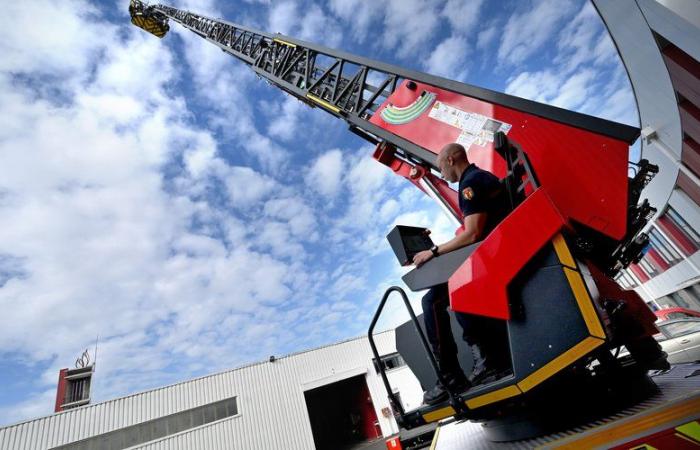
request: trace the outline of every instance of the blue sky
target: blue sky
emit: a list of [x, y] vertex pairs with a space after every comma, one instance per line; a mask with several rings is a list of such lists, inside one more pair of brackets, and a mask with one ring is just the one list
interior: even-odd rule
[[[33, 0], [5, 5], [0, 32], [0, 223], [0, 425], [51, 413], [58, 369], [71, 366], [80, 353], [100, 339], [92, 399], [99, 401], [364, 334], [383, 289], [398, 282], [401, 272], [383, 236], [397, 223], [429, 226], [440, 241], [453, 232], [440, 210], [414, 188], [371, 159], [372, 148], [323, 111], [311, 109], [261, 81], [241, 63], [173, 23], [169, 36], [160, 41], [129, 24], [126, 1], [106, 2]], [[594, 9], [585, 1], [363, 0], [316, 2], [305, 0], [227, 2], [190, 0], [171, 4], [268, 31], [279, 32], [407, 67], [637, 126], [633, 97], [623, 69]]]

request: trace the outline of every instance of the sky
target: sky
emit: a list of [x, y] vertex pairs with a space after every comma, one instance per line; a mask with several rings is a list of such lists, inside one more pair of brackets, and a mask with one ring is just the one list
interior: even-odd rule
[[[31, 0], [7, 3], [0, 19], [0, 250], [0, 426], [52, 413], [59, 369], [72, 366], [84, 349], [98, 350], [91, 400], [97, 402], [365, 334], [384, 289], [399, 282], [402, 272], [384, 237], [396, 223], [430, 227], [436, 242], [447, 240], [455, 232], [442, 211], [418, 190], [371, 158], [373, 148], [331, 115], [310, 108], [259, 79], [245, 65], [175, 23], [162, 41], [129, 24], [128, 1]], [[639, 125], [633, 95], [617, 53], [592, 5], [582, 0], [389, 0], [173, 1], [169, 4], [270, 32], [278, 32], [371, 58], [632, 125]], [[398, 300], [383, 325], [400, 321]]]

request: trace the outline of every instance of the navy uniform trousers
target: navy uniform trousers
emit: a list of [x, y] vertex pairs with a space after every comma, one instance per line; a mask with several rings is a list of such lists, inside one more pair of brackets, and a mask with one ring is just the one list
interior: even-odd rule
[[[442, 373], [446, 374], [462, 372], [457, 357], [457, 347], [452, 334], [448, 312], [449, 300], [448, 285], [444, 283], [430, 288], [423, 298], [422, 304], [427, 337]], [[505, 322], [501, 320], [455, 312], [455, 316], [463, 331], [462, 338], [471, 346], [478, 346], [488, 365], [500, 368], [510, 366], [506, 326]]]

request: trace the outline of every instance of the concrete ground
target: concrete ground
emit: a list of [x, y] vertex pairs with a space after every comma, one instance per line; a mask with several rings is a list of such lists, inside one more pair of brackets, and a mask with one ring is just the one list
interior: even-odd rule
[[386, 438], [381, 437], [374, 440], [368, 441], [344, 448], [344, 450], [387, 450], [386, 442]]

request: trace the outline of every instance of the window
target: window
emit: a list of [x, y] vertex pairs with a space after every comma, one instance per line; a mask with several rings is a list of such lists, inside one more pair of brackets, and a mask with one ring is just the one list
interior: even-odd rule
[[696, 283], [692, 285], [680, 290], [671, 293], [656, 300], [656, 301], [665, 308], [679, 307], [694, 311], [700, 311], [700, 283]]
[[665, 335], [661, 333], [656, 333], [658, 334], [653, 335], [653, 337], [656, 341], [661, 342], [667, 339]]
[[54, 448], [54, 450], [72, 450], [97, 449], [119, 450], [141, 444], [170, 435], [208, 423], [238, 414], [237, 402], [235, 397], [224, 400], [141, 423], [79, 441]]
[[668, 320], [679, 319], [686, 319], [690, 317], [689, 315], [681, 312], [675, 312], [673, 313], [668, 313], [666, 316]]
[[649, 278], [653, 277], [659, 273], [659, 271], [656, 266], [655, 266], [649, 262], [648, 257], [649, 256], [646, 256], [640, 260], [639, 265], [643, 270], [645, 273]]
[[700, 332], [700, 321], [686, 320], [682, 321], [666, 324], [668, 325], [661, 325], [664, 329], [665, 333], [672, 337], [678, 337], [693, 333]]
[[[385, 371], [389, 371], [400, 367], [406, 365], [405, 362], [399, 353], [391, 353], [393, 354], [386, 355], [381, 357], [381, 361]], [[375, 371], [379, 374], [379, 368], [377, 364], [376, 360], [373, 360]]]
[[700, 245], [700, 235], [695, 231], [691, 225], [689, 225], [681, 215], [671, 207], [669, 207], [666, 213], [673, 222], [682, 229], [682, 230], [696, 245]]
[[676, 305], [683, 308], [688, 308], [688, 309], [692, 308], [691, 306], [686, 300], [685, 296], [681, 295], [681, 291], [677, 291], [669, 295], [671, 298]]
[[679, 213], [669, 206], [666, 212], [658, 219], [656, 223], [664, 232], [673, 243], [687, 256], [691, 255], [700, 249], [700, 235]]
[[669, 266], [673, 265], [683, 259], [683, 257], [659, 231], [653, 228], [651, 228], [649, 235], [651, 244], [658, 254], [666, 263]]
[[641, 283], [644, 283], [650, 279], [649, 275], [645, 272], [639, 264], [630, 264], [629, 268], [630, 270]]
[[617, 275], [616, 280], [624, 289], [631, 289], [637, 286], [637, 283], [627, 270], [623, 270]]
[[89, 399], [90, 383], [90, 378], [82, 378], [80, 379], [72, 380], [68, 380], [66, 391], [66, 395], [65, 399], [64, 404], [68, 404], [76, 402], [80, 402]]

